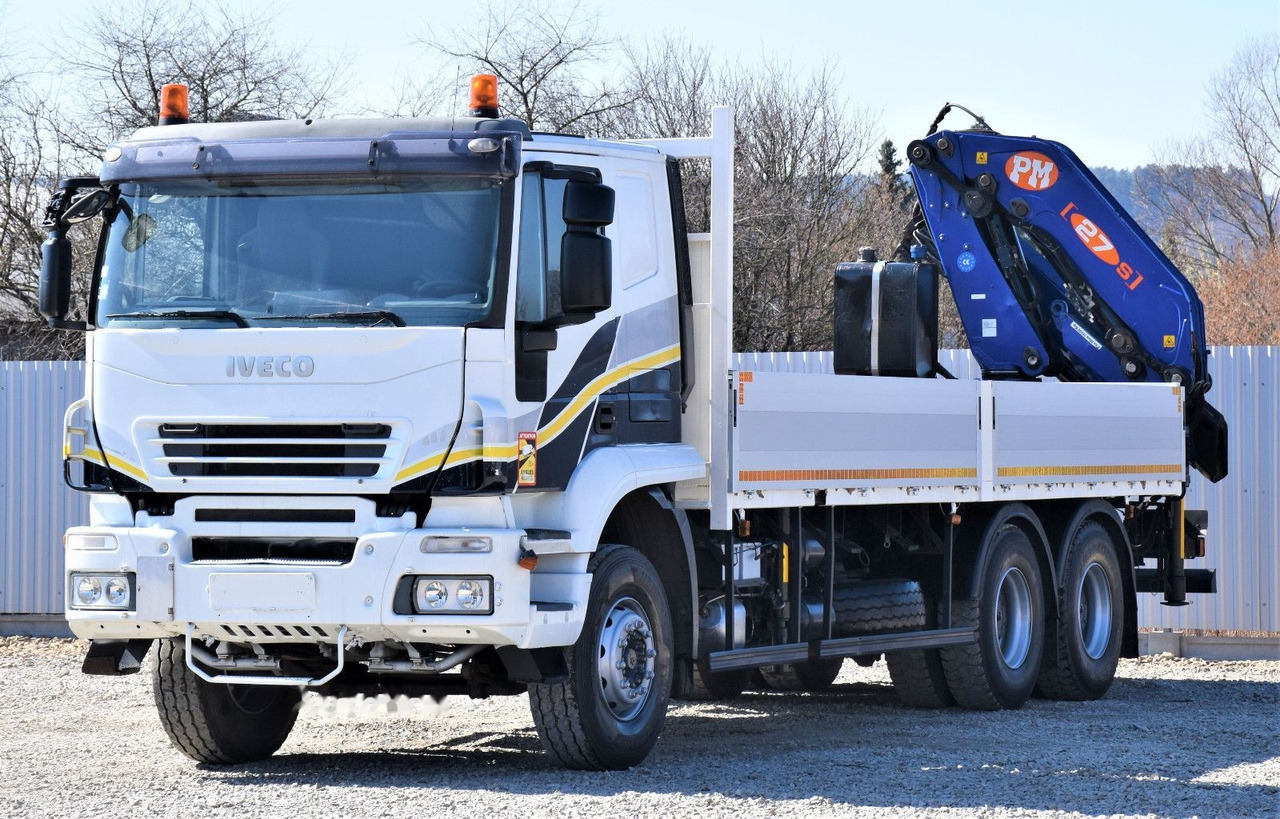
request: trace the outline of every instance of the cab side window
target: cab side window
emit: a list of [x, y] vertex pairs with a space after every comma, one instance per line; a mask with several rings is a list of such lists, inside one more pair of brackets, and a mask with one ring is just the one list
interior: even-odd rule
[[542, 170], [535, 169], [525, 172], [522, 199], [515, 319], [519, 322], [538, 324], [554, 318], [559, 314], [560, 257], [562, 240], [567, 227], [563, 219], [563, 199], [568, 177], [546, 176]]

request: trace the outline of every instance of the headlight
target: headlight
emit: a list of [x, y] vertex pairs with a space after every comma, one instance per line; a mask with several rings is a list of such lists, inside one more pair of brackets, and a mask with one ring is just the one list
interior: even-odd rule
[[133, 574], [114, 573], [78, 573], [71, 573], [69, 580], [71, 604], [71, 609], [126, 610], [132, 610], [135, 578]]
[[492, 577], [442, 577], [427, 576], [414, 578], [414, 609], [421, 614], [454, 614], [463, 613], [490, 614], [493, 610], [491, 599]]
[[420, 550], [425, 553], [488, 553], [492, 551], [492, 539], [487, 536], [428, 536], [421, 539]]

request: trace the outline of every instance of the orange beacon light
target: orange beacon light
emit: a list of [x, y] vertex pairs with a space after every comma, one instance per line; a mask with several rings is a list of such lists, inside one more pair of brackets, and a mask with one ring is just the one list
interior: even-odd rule
[[183, 84], [166, 84], [161, 87], [158, 125], [167, 125], [185, 124], [189, 122], [188, 87]]
[[475, 117], [496, 118], [499, 114], [496, 76], [492, 74], [478, 74], [471, 79], [470, 92], [470, 114]]

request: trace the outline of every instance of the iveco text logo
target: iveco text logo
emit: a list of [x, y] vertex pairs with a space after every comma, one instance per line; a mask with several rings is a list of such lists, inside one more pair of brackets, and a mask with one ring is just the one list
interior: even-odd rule
[[306, 378], [312, 376], [316, 368], [313, 359], [308, 356], [228, 356], [226, 360], [226, 377], [293, 377]]

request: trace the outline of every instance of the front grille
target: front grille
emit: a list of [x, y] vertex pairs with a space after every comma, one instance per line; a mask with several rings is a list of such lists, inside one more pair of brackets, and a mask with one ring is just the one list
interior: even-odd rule
[[158, 426], [158, 438], [152, 442], [161, 446], [161, 462], [174, 477], [316, 477], [373, 478], [388, 463], [387, 452], [392, 430], [389, 425], [376, 423], [304, 424], [263, 425], [248, 424], [165, 423]]
[[192, 560], [198, 563], [241, 563], [248, 562], [299, 563], [333, 565], [345, 565], [353, 559], [357, 538], [287, 538], [265, 537], [226, 537], [210, 536], [192, 538]]

